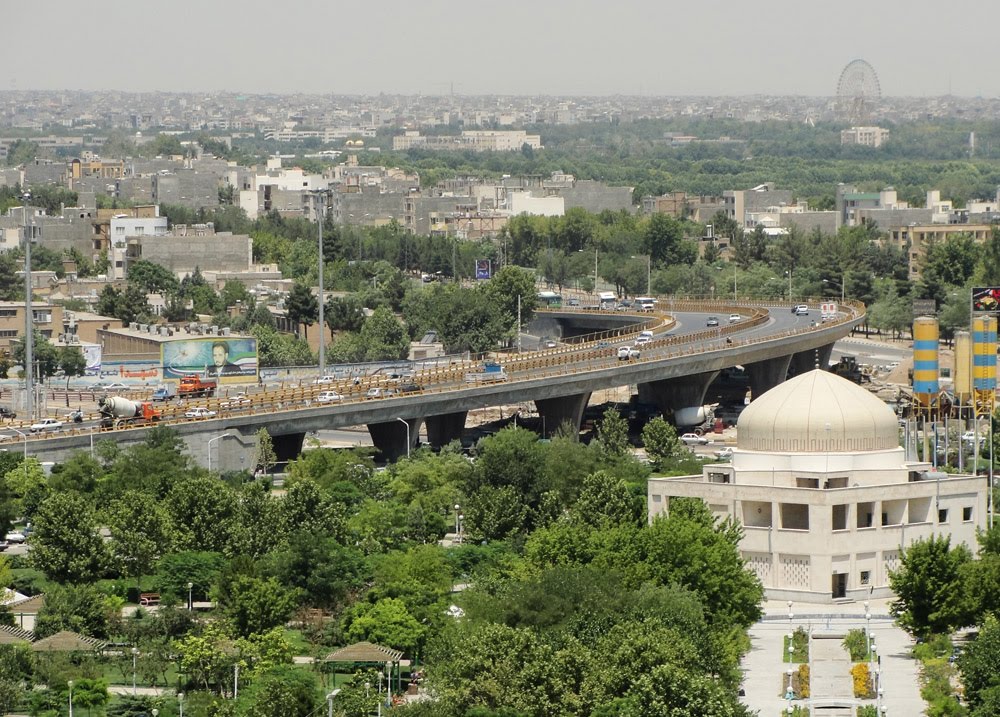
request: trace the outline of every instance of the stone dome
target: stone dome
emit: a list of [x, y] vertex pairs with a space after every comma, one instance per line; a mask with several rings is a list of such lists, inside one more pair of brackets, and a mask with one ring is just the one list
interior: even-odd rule
[[788, 380], [758, 397], [741, 414], [737, 423], [738, 448], [751, 451], [777, 453], [853, 453], [899, 449], [899, 433], [897, 417], [887, 405], [872, 394], [847, 380], [827, 371], [817, 369]]

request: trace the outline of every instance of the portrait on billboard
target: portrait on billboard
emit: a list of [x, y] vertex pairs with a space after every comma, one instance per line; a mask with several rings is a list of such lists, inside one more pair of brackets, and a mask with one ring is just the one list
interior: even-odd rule
[[256, 339], [250, 338], [209, 337], [167, 342], [162, 345], [162, 356], [163, 376], [165, 380], [178, 380], [186, 376], [196, 375], [200, 377], [217, 379], [222, 383], [256, 380], [258, 368]]

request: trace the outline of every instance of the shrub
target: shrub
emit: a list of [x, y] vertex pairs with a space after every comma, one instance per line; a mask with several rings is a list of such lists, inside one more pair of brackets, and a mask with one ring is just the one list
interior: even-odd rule
[[856, 717], [879, 717], [878, 710], [875, 705], [862, 705], [857, 708]]
[[810, 697], [810, 669], [808, 664], [801, 664], [798, 669], [798, 690], [800, 698], [807, 699]]
[[[783, 637], [783, 654], [782, 658], [783, 662], [807, 663], [809, 659], [809, 635], [804, 628], [800, 626], [793, 632], [791, 642], [787, 634]], [[788, 648], [790, 643], [794, 649], [790, 661], [789, 659]]]
[[872, 687], [871, 678], [868, 663], [862, 662], [854, 665], [851, 670], [854, 698], [869, 699], [875, 696]]
[[868, 635], [864, 629], [852, 629], [847, 634], [842, 644], [850, 656], [852, 662], [862, 662], [869, 659], [868, 639]]

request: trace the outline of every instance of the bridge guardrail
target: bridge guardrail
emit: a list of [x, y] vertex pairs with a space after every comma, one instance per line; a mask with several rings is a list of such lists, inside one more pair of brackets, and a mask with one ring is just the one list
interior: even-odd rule
[[[226, 396], [195, 400], [182, 405], [166, 403], [163, 407], [164, 424], [202, 422], [207, 419], [187, 419], [179, 415], [197, 405], [218, 411], [218, 419], [233, 415], [255, 415], [284, 410], [297, 410], [310, 405], [319, 393], [333, 389], [345, 397], [329, 406], [387, 400], [386, 398], [368, 399], [365, 394], [371, 387], [392, 387], [399, 383], [382, 374], [358, 379], [345, 379], [328, 384], [311, 384], [279, 388], [250, 394], [251, 404], [223, 409], [219, 404], [228, 400]], [[595, 346], [536, 352], [503, 363], [508, 379], [503, 383], [515, 383], [566, 374], [564, 367], [568, 364], [577, 365], [574, 374], [611, 367], [617, 364], [616, 348]], [[654, 339], [648, 346], [657, 353], [645, 352], [632, 363], [644, 363], [691, 355], [704, 352], [697, 342], [716, 340], [765, 323], [769, 317], [769, 308], [775, 308], [775, 302], [716, 302], [710, 305], [710, 312], [755, 309], [748, 320], [688, 334]], [[421, 370], [414, 374], [414, 382], [422, 386], [420, 391], [397, 394], [394, 399], [464, 390], [476, 390], [464, 382], [464, 375], [479, 362], [463, 359], [447, 366]], [[865, 306], [859, 302], [847, 301], [840, 304], [851, 311], [818, 326], [799, 327], [763, 336], [737, 338], [723, 348], [733, 348], [768, 342], [854, 321], [865, 313]], [[24, 435], [28, 441], [44, 440], [60, 436], [114, 433], [147, 428], [149, 423], [114, 428], [67, 426], [60, 432]], [[683, 311], [695, 308], [704, 313], [705, 304], [683, 304]], [[19, 436], [8, 437], [0, 443], [20, 443], [26, 439]], [[665, 354], [660, 350], [676, 344], [688, 344]], [[683, 302], [674, 302], [675, 311]], [[788, 307], [803, 302], [788, 302]]]

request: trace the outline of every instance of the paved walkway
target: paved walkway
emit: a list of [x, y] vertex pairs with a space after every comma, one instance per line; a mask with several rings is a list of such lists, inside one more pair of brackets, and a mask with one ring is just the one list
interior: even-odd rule
[[[765, 603], [765, 618], [750, 629], [751, 649], [742, 662], [745, 695], [742, 702], [763, 717], [778, 717], [789, 704], [784, 698], [789, 664], [783, 662], [784, 635], [801, 626], [814, 635], [831, 634], [845, 634], [849, 629], [866, 628], [864, 603], [846, 603], [834, 605], [792, 604], [793, 620], [789, 623], [787, 602], [772, 602]], [[883, 701], [889, 715], [915, 716], [924, 714], [925, 705], [919, 693], [917, 663], [910, 655], [911, 639], [888, 615], [888, 600], [872, 600], [870, 606], [872, 617], [870, 626], [881, 661]], [[854, 702], [849, 661], [841, 645], [842, 639], [812, 639], [810, 647], [812, 700], [833, 699]], [[857, 704], [875, 704], [874, 699]], [[800, 700], [793, 703], [804, 705], [809, 701]]]

